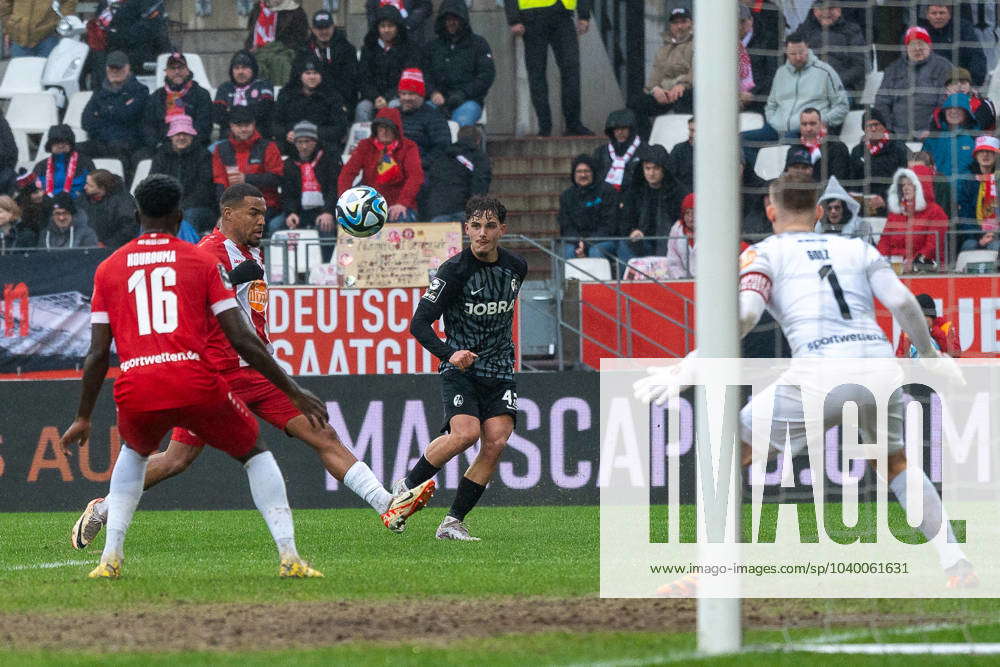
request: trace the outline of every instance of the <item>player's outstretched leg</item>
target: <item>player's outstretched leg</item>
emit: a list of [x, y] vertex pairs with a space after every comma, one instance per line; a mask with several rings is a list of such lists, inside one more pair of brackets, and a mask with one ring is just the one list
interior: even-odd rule
[[252, 455], [243, 463], [248, 475], [252, 497], [256, 506], [262, 515], [276, 544], [280, 557], [279, 576], [296, 578], [323, 577], [322, 573], [312, 567], [299, 556], [295, 542], [293, 521], [283, 477], [271, 451], [261, 451]]
[[[944, 508], [939, 494], [927, 474], [920, 470], [921, 485], [913, 492], [921, 494], [923, 501], [923, 514], [919, 529], [935, 548], [942, 568], [948, 576], [946, 588], [969, 588], [978, 586], [978, 578], [973, 567], [958, 544], [950, 522]], [[907, 464], [904, 451], [888, 456], [889, 487], [902, 507], [906, 510], [907, 496], [909, 491], [906, 476]], [[946, 529], [943, 534], [939, 529], [943, 521]]]
[[[148, 456], [143, 490], [147, 490], [161, 481], [185, 471], [202, 451], [203, 447], [188, 445], [172, 439], [166, 450]], [[94, 540], [107, 522], [108, 510], [108, 502], [106, 498], [96, 498], [89, 503], [74, 526], [71, 535], [71, 543], [74, 549], [84, 549]]]
[[107, 499], [108, 507], [107, 536], [100, 563], [88, 576], [92, 578], [116, 579], [121, 577], [124, 554], [123, 546], [126, 533], [143, 491], [143, 482], [148, 459], [124, 445], [120, 452], [113, 471], [110, 483], [110, 491]]

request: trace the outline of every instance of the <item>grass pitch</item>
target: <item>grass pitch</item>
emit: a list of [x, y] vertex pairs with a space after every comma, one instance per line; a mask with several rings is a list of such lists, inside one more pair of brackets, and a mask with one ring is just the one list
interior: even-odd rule
[[[458, 543], [433, 540], [433, 530], [446, 510], [434, 507], [415, 516], [404, 535], [389, 534], [368, 510], [299, 510], [295, 514], [300, 552], [327, 575], [323, 580], [279, 581], [275, 549], [257, 512], [137, 512], [126, 545], [125, 578], [118, 582], [90, 581], [85, 576], [99, 558], [103, 537], [82, 553], [69, 548], [69, 532], [76, 515], [65, 513], [0, 514], [0, 664], [456, 664], [578, 664], [639, 665], [695, 661], [694, 603], [686, 600], [598, 600], [598, 507], [488, 508], [470, 514], [470, 526], [482, 543]], [[891, 642], [1000, 642], [1000, 604], [993, 600], [939, 600], [747, 600], [747, 644], [784, 646], [788, 641]], [[896, 664], [913, 663], [914, 657], [815, 656], [798, 653], [754, 652], [707, 661], [712, 664]], [[934, 657], [934, 663], [970, 664], [970, 656]]]

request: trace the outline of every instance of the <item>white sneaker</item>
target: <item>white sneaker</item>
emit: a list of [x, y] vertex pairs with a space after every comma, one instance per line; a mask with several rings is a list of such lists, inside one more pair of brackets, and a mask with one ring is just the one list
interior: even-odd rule
[[480, 538], [471, 536], [466, 525], [461, 521], [456, 518], [447, 515], [437, 529], [435, 538], [443, 540], [480, 541]]

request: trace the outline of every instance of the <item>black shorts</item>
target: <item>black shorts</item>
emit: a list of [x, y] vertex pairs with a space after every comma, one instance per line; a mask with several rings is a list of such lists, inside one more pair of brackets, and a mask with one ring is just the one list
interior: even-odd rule
[[456, 415], [470, 415], [483, 422], [492, 417], [510, 414], [516, 426], [517, 412], [517, 400], [516, 383], [512, 380], [506, 380], [487, 378], [480, 378], [461, 371], [450, 371], [442, 374], [442, 395], [445, 417], [441, 432], [445, 433], [450, 432], [450, 419]]

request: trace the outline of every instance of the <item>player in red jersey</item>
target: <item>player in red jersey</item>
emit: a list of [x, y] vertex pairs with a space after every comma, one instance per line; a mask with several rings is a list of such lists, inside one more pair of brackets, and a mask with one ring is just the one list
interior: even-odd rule
[[[207, 357], [224, 378], [235, 394], [245, 402], [252, 412], [279, 429], [311, 446], [318, 454], [326, 470], [367, 502], [381, 515], [392, 506], [407, 516], [420, 509], [434, 493], [434, 482], [411, 493], [389, 494], [364, 462], [358, 461], [328, 423], [316, 428], [267, 378], [248, 366], [218, 328], [214, 327], [208, 338]], [[255, 330], [260, 340], [270, 349], [267, 321], [268, 292], [263, 269], [263, 255], [260, 249], [266, 206], [259, 190], [248, 184], [238, 184], [226, 189], [221, 200], [222, 219], [220, 227], [200, 241], [199, 247], [210, 252], [228, 271], [236, 288], [236, 299], [245, 318]], [[188, 430], [176, 428], [166, 451], [150, 457], [145, 479], [146, 489], [185, 470], [201, 454], [203, 441]], [[106, 519], [106, 500], [94, 499], [87, 507], [74, 526], [70, 539], [75, 548], [85, 548], [100, 531]]]
[[280, 576], [323, 576], [299, 558], [283, 477], [272, 454], [264, 449], [255, 420], [209, 362], [206, 342], [213, 326], [218, 326], [242, 358], [273, 382], [317, 428], [327, 421], [325, 404], [282, 372], [257, 336], [246, 327], [224, 268], [209, 254], [175, 237], [181, 221], [179, 206], [182, 190], [178, 180], [158, 174], [143, 181], [136, 190], [142, 234], [116, 251], [98, 267], [94, 280], [91, 345], [84, 364], [83, 389], [75, 421], [60, 439], [63, 450], [89, 440], [92, 412], [107, 372], [112, 338], [116, 343], [121, 373], [113, 388], [119, 429], [124, 441], [112, 474], [108, 499], [108, 533], [100, 564], [88, 575], [92, 578], [120, 578], [125, 534], [141, 496], [148, 458], [171, 427], [182, 426], [245, 464], [254, 501], [264, 518], [281, 554]]

